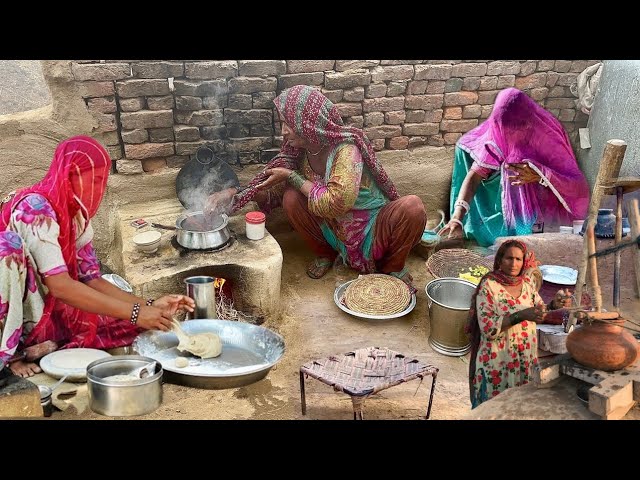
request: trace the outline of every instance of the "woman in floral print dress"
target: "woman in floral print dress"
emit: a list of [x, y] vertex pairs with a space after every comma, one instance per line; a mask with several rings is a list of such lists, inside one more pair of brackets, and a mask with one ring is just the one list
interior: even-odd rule
[[480, 282], [474, 295], [467, 329], [472, 345], [469, 374], [470, 397], [473, 408], [494, 397], [508, 388], [527, 384], [531, 380], [534, 366], [538, 363], [536, 323], [544, 323], [547, 309], [556, 309], [567, 305], [560, 295], [556, 296], [547, 307], [542, 300], [529, 277], [524, 274], [536, 263], [532, 252], [527, 251], [525, 243], [513, 240], [503, 243], [496, 253], [493, 271], [484, 276]]
[[92, 244], [93, 232], [90, 220], [96, 213], [103, 197], [112, 161], [104, 147], [90, 137], [78, 136], [59, 143], [50, 168], [43, 180], [34, 185], [11, 194], [0, 205], [0, 360], [16, 360], [15, 353], [29, 352], [28, 360], [13, 361], [9, 366], [15, 374], [27, 377], [39, 372], [41, 368], [32, 361], [57, 348], [87, 347], [105, 349], [129, 345], [142, 329], [169, 330], [172, 313], [180, 309], [193, 311], [194, 301], [183, 295], [170, 295], [154, 300], [147, 300], [128, 294], [101, 278], [100, 266]]

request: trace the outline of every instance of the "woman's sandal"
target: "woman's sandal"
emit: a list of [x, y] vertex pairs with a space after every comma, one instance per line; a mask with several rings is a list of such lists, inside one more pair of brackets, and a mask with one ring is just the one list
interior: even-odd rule
[[307, 267], [306, 272], [309, 277], [314, 279], [318, 279], [324, 276], [333, 265], [333, 260], [325, 257], [316, 257]]

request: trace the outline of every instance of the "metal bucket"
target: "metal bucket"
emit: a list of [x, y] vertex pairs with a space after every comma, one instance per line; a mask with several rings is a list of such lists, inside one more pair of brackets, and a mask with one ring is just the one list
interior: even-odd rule
[[449, 356], [463, 356], [470, 350], [471, 346], [464, 330], [471, 304], [471, 299], [476, 287], [473, 283], [457, 278], [439, 278], [428, 283], [425, 288], [428, 301], [430, 324], [430, 330], [429, 343], [436, 352]]
[[215, 291], [215, 278], [208, 276], [193, 276], [185, 279], [184, 281], [187, 287], [187, 295], [195, 301], [195, 311], [189, 314], [191, 319], [212, 319], [217, 318]]

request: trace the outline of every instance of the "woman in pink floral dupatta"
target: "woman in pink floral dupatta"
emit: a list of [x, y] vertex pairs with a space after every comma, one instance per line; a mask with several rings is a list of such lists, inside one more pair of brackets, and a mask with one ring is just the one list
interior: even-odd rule
[[57, 348], [87, 347], [105, 349], [129, 345], [142, 329], [169, 329], [172, 314], [179, 309], [193, 310], [194, 300], [182, 295], [169, 295], [156, 300], [145, 300], [124, 292], [101, 278], [100, 267], [92, 244], [93, 232], [90, 220], [96, 213], [103, 197], [112, 161], [103, 146], [90, 137], [76, 136], [58, 144], [50, 169], [43, 180], [32, 186], [11, 194], [1, 203], [0, 220], [0, 360], [9, 361], [12, 372], [27, 378], [41, 370], [33, 361]]

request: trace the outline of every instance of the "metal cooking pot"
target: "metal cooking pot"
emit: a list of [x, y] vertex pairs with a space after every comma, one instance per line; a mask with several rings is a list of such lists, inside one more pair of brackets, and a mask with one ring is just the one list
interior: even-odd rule
[[162, 404], [163, 392], [162, 386], [163, 370], [161, 364], [157, 363], [155, 372], [147, 377], [127, 382], [117, 380], [105, 379], [110, 376], [131, 374], [134, 369], [144, 367], [155, 359], [136, 355], [127, 355], [125, 356], [115, 356], [97, 360], [87, 366], [87, 384], [89, 396], [89, 406], [94, 412], [108, 416], [134, 416], [147, 414], [156, 410]]
[[207, 231], [198, 231], [185, 228], [184, 224], [189, 218], [197, 216], [203, 216], [203, 211], [197, 211], [180, 215], [176, 221], [176, 238], [178, 243], [183, 247], [189, 249], [209, 249], [221, 247], [227, 243], [231, 236], [228, 226], [228, 216], [221, 213], [222, 224], [218, 225], [215, 229]]

